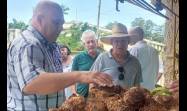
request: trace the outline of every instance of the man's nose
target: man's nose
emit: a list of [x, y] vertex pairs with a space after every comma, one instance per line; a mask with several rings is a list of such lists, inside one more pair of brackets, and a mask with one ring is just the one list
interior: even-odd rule
[[89, 45], [92, 46], [93, 44], [93, 42], [90, 42]]
[[122, 45], [125, 44], [121, 41], [117, 42], [118, 45]]

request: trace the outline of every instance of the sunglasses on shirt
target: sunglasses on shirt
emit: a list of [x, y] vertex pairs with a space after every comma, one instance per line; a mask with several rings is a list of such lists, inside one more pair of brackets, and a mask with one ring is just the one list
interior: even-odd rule
[[118, 77], [119, 80], [124, 80], [124, 77], [125, 71], [123, 67], [118, 67], [118, 72], [119, 70], [120, 74]]

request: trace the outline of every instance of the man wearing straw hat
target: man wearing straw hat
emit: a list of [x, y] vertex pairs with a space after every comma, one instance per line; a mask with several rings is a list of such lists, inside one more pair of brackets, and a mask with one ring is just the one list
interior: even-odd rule
[[120, 23], [117, 23], [113, 25], [112, 31], [112, 35], [100, 38], [101, 42], [112, 45], [112, 49], [110, 51], [100, 54], [94, 63], [90, 70], [93, 71], [97, 71], [106, 72], [111, 75], [113, 80], [116, 85], [119, 85], [124, 88], [127, 88], [135, 86], [139, 86], [141, 81], [143, 81], [142, 78], [141, 67], [139, 61], [127, 51], [129, 41], [129, 37], [130, 35], [128, 34], [126, 26]]

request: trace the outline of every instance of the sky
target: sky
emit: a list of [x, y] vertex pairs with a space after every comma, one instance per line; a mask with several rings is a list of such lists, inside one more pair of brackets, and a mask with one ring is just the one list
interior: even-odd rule
[[[101, 0], [100, 22], [100, 26], [104, 26], [111, 22], [117, 21], [118, 22], [122, 23], [128, 27], [130, 27], [132, 21], [136, 18], [142, 17], [144, 20], [148, 20], [148, 19], [152, 21], [156, 24], [158, 25], [162, 25], [164, 24], [166, 19], [150, 12], [148, 11], [133, 5], [125, 1], [124, 3], [119, 3], [119, 8], [120, 12], [115, 11], [115, 0]], [[71, 20], [86, 22], [95, 25], [97, 24], [97, 20], [98, 6], [99, 0], [52, 0], [55, 2], [62, 4], [70, 9], [67, 15], [65, 15], [65, 21], [73, 21]], [[39, 0], [8, 0], [7, 3], [7, 19], [8, 23], [11, 22], [14, 17], [17, 20], [22, 21], [26, 23], [28, 23], [30, 19], [32, 16], [32, 12]], [[149, 3], [150, 3], [151, 0], [145, 0]], [[165, 13], [164, 9], [161, 13]]]

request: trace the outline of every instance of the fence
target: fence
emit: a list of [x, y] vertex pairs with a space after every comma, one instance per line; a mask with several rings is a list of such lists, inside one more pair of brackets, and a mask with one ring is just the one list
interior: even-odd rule
[[155, 49], [160, 53], [158, 54], [162, 56], [164, 51], [165, 45], [165, 44], [154, 41], [149, 40], [145, 39], [144, 39], [147, 43], [148, 44], [155, 48]]
[[7, 29], [7, 49], [9, 45], [15, 37], [19, 35], [21, 31], [20, 29]]
[[[7, 29], [7, 47], [11, 41], [17, 36], [20, 34], [21, 30], [17, 29]], [[163, 54], [165, 45], [163, 44], [158, 42], [145, 39], [144, 39], [147, 43], [153, 47], [158, 50], [160, 56], [161, 55]], [[104, 49], [106, 50], [108, 50], [112, 47], [109, 45], [105, 45], [104, 43]], [[78, 53], [80, 51], [73, 51], [74, 54]]]

